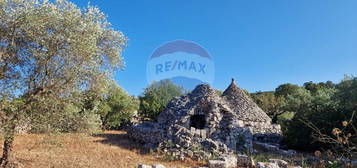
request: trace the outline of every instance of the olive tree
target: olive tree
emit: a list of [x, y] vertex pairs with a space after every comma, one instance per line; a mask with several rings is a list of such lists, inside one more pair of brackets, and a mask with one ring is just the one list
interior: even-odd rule
[[278, 123], [278, 117], [283, 114], [287, 112], [283, 108], [285, 104], [285, 100], [283, 96], [277, 96], [273, 93], [275, 92], [259, 92], [251, 94], [252, 99], [254, 100], [256, 104], [272, 118], [272, 122], [274, 123]]
[[0, 110], [0, 114], [4, 137], [4, 145], [1, 166], [6, 167], [10, 162], [12, 147], [18, 123], [39, 99], [43, 102], [41, 106], [46, 108], [46, 100], [56, 101], [47, 109], [65, 110], [60, 102], [65, 102], [72, 93], [91, 88], [99, 91], [104, 88], [112, 73], [117, 69], [123, 68], [123, 59], [120, 55], [126, 45], [126, 37], [120, 32], [113, 30], [103, 13], [97, 8], [89, 6], [82, 10], [72, 3], [65, 0], [58, 0], [54, 2], [31, 0], [0, 0]]

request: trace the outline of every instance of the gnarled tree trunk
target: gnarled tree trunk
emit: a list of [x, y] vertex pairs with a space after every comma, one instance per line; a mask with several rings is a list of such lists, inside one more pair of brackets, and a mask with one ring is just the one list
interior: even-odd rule
[[0, 166], [4, 168], [8, 166], [10, 159], [12, 155], [13, 142], [14, 138], [15, 137], [9, 137], [4, 140], [3, 155], [2, 154], [1, 162]]
[[9, 167], [10, 161], [12, 159], [12, 155], [13, 143], [15, 135], [15, 124], [11, 124], [13, 125], [5, 131], [4, 132], [4, 140], [3, 153], [2, 157], [0, 161], [0, 166], [1, 168], [5, 168]]

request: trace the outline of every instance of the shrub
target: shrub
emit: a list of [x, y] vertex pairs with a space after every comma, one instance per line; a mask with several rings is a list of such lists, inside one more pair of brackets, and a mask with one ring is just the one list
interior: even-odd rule
[[140, 98], [139, 96], [140, 102], [140, 115], [155, 120], [159, 113], [163, 111], [166, 106], [172, 98], [183, 95], [186, 92], [183, 88], [176, 85], [170, 80], [163, 80], [161, 81], [152, 83], [149, 87], [146, 88], [142, 96]]
[[128, 122], [135, 116], [139, 108], [139, 101], [134, 97], [127, 94], [123, 89], [116, 85], [113, 85], [111, 88], [109, 93], [104, 100], [100, 103], [99, 108], [99, 113], [102, 119], [104, 128], [108, 128], [112, 129], [115, 128], [119, 128], [123, 123]]
[[[286, 144], [293, 148], [314, 150], [317, 149], [330, 149], [337, 155], [343, 155], [344, 157], [348, 157], [352, 155], [351, 149], [349, 147], [356, 143], [355, 126], [355, 121], [352, 116], [357, 109], [357, 79], [353, 77], [347, 77], [337, 85], [320, 83], [318, 84], [309, 83], [305, 84], [305, 88], [301, 88], [301, 91], [296, 92], [297, 94], [287, 96], [287, 106], [289, 110], [294, 112], [295, 114], [292, 120], [288, 120], [283, 123], [283, 130]], [[341, 123], [348, 122], [352, 126], [348, 127], [341, 125]], [[333, 130], [343, 130], [342, 133], [337, 135]], [[348, 141], [343, 140], [341, 137], [347, 137]], [[342, 144], [337, 144], [340, 140]], [[350, 137], [348, 137], [348, 133], [350, 133]], [[357, 152], [355, 148], [353, 152]], [[341, 136], [339, 139], [338, 135]]]
[[[32, 104], [31, 108], [28, 112], [28, 118], [32, 119], [30, 122], [30, 133], [44, 133], [67, 132], [94, 132], [99, 130], [101, 125], [101, 121], [99, 116], [95, 110], [88, 110], [83, 108], [80, 103], [74, 101], [74, 100], [78, 101], [80, 97], [72, 97], [73, 99], [69, 99], [60, 101], [57, 99], [51, 99], [47, 97], [46, 99], [42, 98], [38, 98], [36, 102]], [[44, 103], [47, 106], [43, 106]]]

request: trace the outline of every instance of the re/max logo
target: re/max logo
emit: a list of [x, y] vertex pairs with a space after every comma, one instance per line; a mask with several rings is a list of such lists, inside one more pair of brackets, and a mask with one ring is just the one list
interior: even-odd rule
[[155, 65], [155, 70], [156, 74], [157, 74], [170, 71], [179, 70], [179, 71], [182, 70], [187, 71], [196, 72], [204, 74], [207, 72], [205, 71], [206, 65], [202, 63], [197, 63], [193, 61], [185, 61], [187, 60], [180, 61], [176, 60], [174, 61], [167, 61], [163, 63], [159, 63]]

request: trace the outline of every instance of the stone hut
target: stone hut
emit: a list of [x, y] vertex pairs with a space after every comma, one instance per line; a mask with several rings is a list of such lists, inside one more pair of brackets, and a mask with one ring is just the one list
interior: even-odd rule
[[260, 141], [278, 143], [281, 139], [281, 130], [280, 125], [274, 124], [271, 123], [271, 118], [253, 101], [252, 101], [250, 97], [245, 94], [245, 92], [238, 87], [233, 78], [230, 85], [223, 93], [222, 97], [227, 101], [229, 106], [234, 112], [238, 116], [236, 116], [239, 121], [241, 126], [250, 128], [254, 136], [254, 139]]
[[171, 101], [163, 112], [159, 114], [157, 122], [145, 122], [135, 125], [128, 130], [129, 135], [133, 138], [146, 144], [148, 148], [158, 148], [170, 153], [176, 157], [180, 158], [189, 157], [199, 159], [212, 157], [212, 155], [218, 155], [230, 153], [244, 153], [251, 152], [253, 141], [257, 141], [279, 143], [281, 130], [279, 125], [271, 124], [271, 120], [267, 114], [263, 111], [235, 84], [233, 79], [231, 84], [220, 97], [209, 85], [198, 85], [190, 94], [175, 98]]

